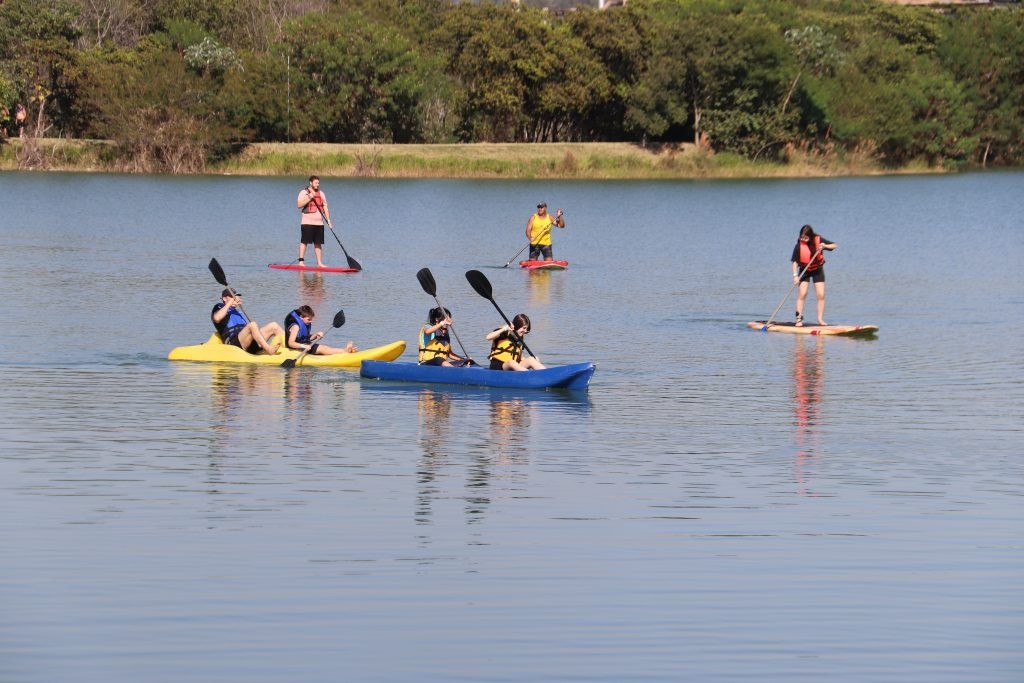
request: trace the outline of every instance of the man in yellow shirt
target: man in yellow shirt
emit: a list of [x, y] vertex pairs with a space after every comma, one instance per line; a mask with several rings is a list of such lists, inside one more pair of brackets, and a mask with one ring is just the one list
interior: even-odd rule
[[548, 214], [546, 202], [542, 202], [537, 205], [537, 212], [531, 216], [527, 223], [525, 232], [530, 244], [529, 260], [540, 260], [542, 254], [545, 261], [553, 261], [551, 233], [553, 227], [564, 228], [565, 224], [562, 208], [558, 208], [554, 219]]

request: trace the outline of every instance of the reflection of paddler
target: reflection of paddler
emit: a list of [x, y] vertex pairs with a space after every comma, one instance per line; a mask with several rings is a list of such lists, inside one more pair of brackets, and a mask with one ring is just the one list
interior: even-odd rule
[[300, 283], [298, 300], [310, 301], [313, 306], [318, 306], [323, 302], [325, 297], [324, 278], [323, 274], [319, 272], [299, 271]]
[[291, 373], [282, 373], [275, 367], [263, 367], [255, 365], [229, 366], [210, 364], [202, 366], [210, 371], [210, 385], [213, 419], [211, 425], [213, 432], [228, 444], [235, 438], [249, 433], [254, 423], [268, 421], [276, 422], [278, 418], [270, 416], [271, 411], [282, 409], [281, 397], [285, 389], [285, 377]]
[[809, 350], [806, 345], [807, 340], [797, 336], [793, 365], [794, 395], [793, 399], [796, 431], [795, 440], [798, 448], [796, 456], [796, 478], [800, 494], [805, 494], [804, 467], [808, 460], [814, 457], [816, 447], [817, 427], [820, 421], [820, 402], [823, 392], [824, 338], [816, 337], [813, 341], [813, 350]]
[[492, 438], [495, 444], [499, 463], [506, 464], [523, 460], [525, 456], [522, 440], [520, 434], [524, 434], [529, 425], [529, 417], [526, 403], [521, 399], [492, 401], [491, 430]]

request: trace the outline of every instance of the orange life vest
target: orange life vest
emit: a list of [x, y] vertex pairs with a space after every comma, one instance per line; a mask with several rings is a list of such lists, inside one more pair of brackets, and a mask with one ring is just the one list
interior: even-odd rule
[[319, 211], [323, 211], [324, 207], [323, 197], [318, 189], [310, 200], [303, 208], [303, 213], [316, 213]]
[[[809, 242], [799, 241], [799, 262], [802, 266], [806, 266], [806, 272], [812, 272], [818, 270], [825, 262], [823, 251], [819, 251], [821, 248], [821, 237], [815, 234], [814, 241], [814, 250], [811, 249]], [[815, 256], [812, 262], [812, 255]]]

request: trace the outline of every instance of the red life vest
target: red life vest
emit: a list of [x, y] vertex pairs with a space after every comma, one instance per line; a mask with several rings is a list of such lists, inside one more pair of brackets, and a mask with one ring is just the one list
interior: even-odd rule
[[319, 189], [310, 200], [303, 208], [303, 213], [316, 213], [324, 210], [324, 205], [323, 198]]
[[[805, 271], [812, 272], [817, 270], [825, 263], [823, 251], [818, 251], [821, 247], [821, 237], [817, 235], [814, 238], [814, 248], [812, 252], [809, 242], [799, 241], [799, 264], [807, 266]], [[811, 259], [816, 251], [817, 253], [812, 262]]]

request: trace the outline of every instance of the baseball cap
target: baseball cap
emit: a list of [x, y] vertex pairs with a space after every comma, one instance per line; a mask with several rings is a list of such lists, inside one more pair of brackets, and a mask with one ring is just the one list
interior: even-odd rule
[[547, 206], [546, 202], [541, 202], [537, 204], [537, 208], [546, 208]]

